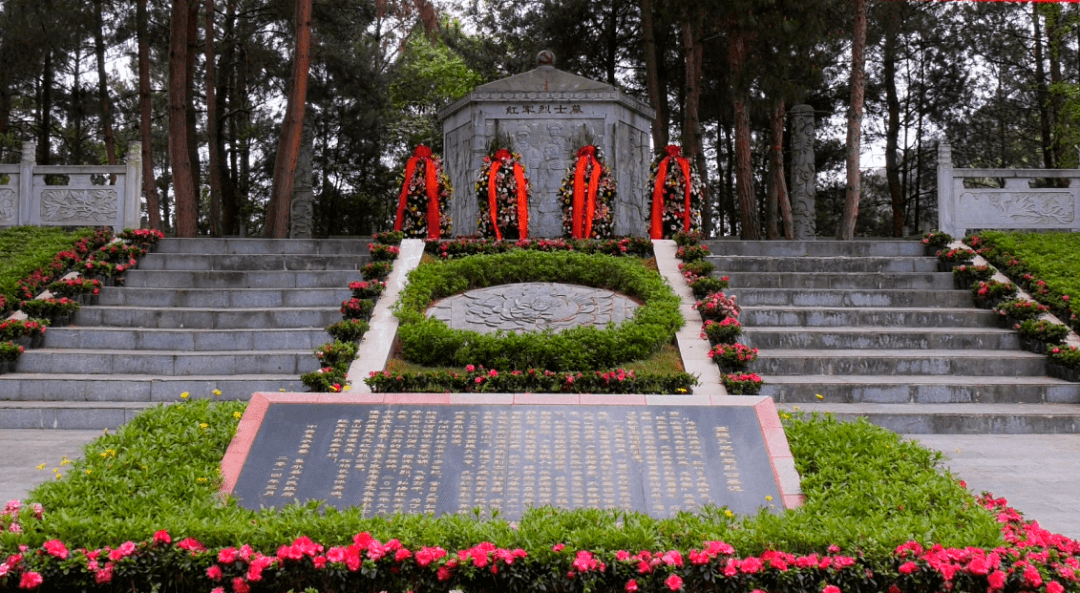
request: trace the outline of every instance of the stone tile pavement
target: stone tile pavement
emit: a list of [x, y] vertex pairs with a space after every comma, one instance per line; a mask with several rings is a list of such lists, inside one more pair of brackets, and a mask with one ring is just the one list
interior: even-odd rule
[[[0, 429], [0, 503], [13, 499], [24, 499], [32, 489], [42, 482], [55, 479], [53, 469], [58, 467], [63, 474], [70, 466], [60, 467], [63, 458], [77, 459], [82, 457], [83, 447], [104, 432], [96, 430]], [[46, 464], [40, 471], [36, 468], [42, 463]]]

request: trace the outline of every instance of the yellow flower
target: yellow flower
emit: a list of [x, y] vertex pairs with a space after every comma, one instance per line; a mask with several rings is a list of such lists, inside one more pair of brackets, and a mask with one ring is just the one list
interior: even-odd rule
[[87, 475], [91, 475], [91, 470], [89, 469], [87, 469], [86, 472]]
[[180, 396], [182, 399], [186, 399], [190, 396], [189, 392], [184, 392], [180, 394]]
[[206, 478], [202, 477], [198, 477], [200, 478], [197, 478], [196, 482], [201, 484], [206, 482], [207, 481]]
[[234, 411], [233, 416], [236, 419], [240, 419], [242, 418], [242, 414], [239, 412], [235, 412]]
[[61, 461], [60, 466], [64, 466], [70, 464], [71, 462], [72, 461], [65, 456], [63, 456]]
[[214, 389], [212, 393], [216, 396], [219, 396], [223, 393], [218, 389]]
[[100, 453], [100, 455], [102, 458], [106, 458], [107, 457], [107, 453], [105, 452]]
[[348, 391], [351, 389], [351, 385], [347, 384], [343, 387], [343, 391]]
[[824, 398], [824, 396], [820, 394], [816, 394], [816, 396], [815, 397], [820, 400], [823, 400]]
[[734, 514], [731, 510], [725, 510], [725, 513], [724, 513], [726, 517], [731, 518], [735, 515]]
[[767, 500], [765, 501], [772, 501], [773, 499], [774, 498], [770, 495], [766, 495], [765, 499]]
[[41, 470], [43, 470], [46, 464], [44, 462], [37, 466], [36, 465], [36, 469], [40, 471]]
[[55, 476], [56, 479], [58, 480], [62, 478], [62, 474], [58, 473], [56, 473]]
[[205, 430], [208, 428], [208, 424], [206, 423], [200, 423], [199, 426], [201, 429]]

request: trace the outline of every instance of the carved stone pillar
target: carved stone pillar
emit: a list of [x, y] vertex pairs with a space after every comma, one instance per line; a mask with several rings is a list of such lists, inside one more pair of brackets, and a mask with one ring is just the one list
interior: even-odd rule
[[37, 143], [33, 140], [23, 142], [20, 162], [18, 206], [18, 225], [26, 225], [31, 224], [33, 193], [33, 175], [36, 162]]
[[792, 156], [790, 193], [794, 226], [794, 236], [796, 240], [811, 240], [816, 238], [815, 202], [816, 191], [815, 186], [816, 177], [814, 147], [815, 130], [813, 109], [811, 105], [801, 104], [792, 107], [790, 111], [792, 118]]
[[312, 183], [313, 132], [310, 117], [305, 117], [302, 130], [301, 149], [299, 153], [290, 206], [290, 238], [312, 238], [313, 232], [314, 203]]

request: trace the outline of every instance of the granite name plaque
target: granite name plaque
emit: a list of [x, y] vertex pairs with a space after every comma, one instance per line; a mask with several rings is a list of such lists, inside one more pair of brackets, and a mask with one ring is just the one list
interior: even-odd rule
[[269, 404], [232, 491], [242, 506], [255, 509], [315, 500], [339, 508], [363, 506], [365, 516], [405, 513], [440, 514], [498, 509], [500, 517], [516, 520], [529, 506], [626, 509], [663, 517], [713, 504], [740, 513], [755, 513], [761, 507], [782, 508], [779, 488], [753, 407], [667, 406], [455, 405]]

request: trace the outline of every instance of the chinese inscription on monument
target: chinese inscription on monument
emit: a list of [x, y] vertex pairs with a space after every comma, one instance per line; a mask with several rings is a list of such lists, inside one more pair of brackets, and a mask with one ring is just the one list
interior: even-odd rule
[[736, 512], [751, 513], [779, 495], [753, 410], [747, 408], [672, 406], [466, 406], [298, 405], [272, 405], [264, 420], [234, 492], [246, 507], [275, 506], [318, 498], [335, 507], [362, 506], [367, 516], [404, 512], [440, 514], [471, 511], [474, 507], [499, 510], [501, 517], [518, 518], [528, 507], [550, 505], [563, 508], [619, 508], [663, 517], [709, 504], [726, 505]]

